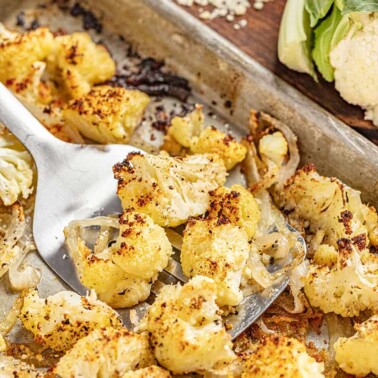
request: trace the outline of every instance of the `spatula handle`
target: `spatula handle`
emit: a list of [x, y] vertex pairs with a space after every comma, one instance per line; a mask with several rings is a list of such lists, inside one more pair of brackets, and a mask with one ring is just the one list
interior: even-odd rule
[[50, 146], [54, 144], [58, 144], [61, 142], [45, 129], [45, 128], [4, 85], [0, 81], [0, 122], [4, 124], [19, 140], [29, 151], [33, 156], [35, 160], [43, 149], [43, 145], [49, 144]]

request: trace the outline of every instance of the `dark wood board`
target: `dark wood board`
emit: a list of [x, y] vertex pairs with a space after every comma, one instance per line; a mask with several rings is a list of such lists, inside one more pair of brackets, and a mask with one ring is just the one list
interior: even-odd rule
[[[351, 105], [344, 101], [334, 88], [333, 83], [328, 83], [321, 79], [318, 84], [309, 76], [305, 74], [301, 74], [290, 70], [280, 63], [277, 58], [277, 43], [280, 20], [286, 1], [287, 0], [274, 0], [266, 4], [263, 10], [258, 11], [251, 8], [246, 15], [241, 17], [248, 21], [248, 26], [239, 30], [235, 30], [232, 23], [228, 22], [222, 18], [204, 22], [233, 43], [261, 64], [289, 83], [317, 103], [323, 107], [357, 131], [378, 145], [378, 128], [374, 126], [371, 122], [364, 120], [363, 112], [359, 107]], [[198, 17], [198, 7], [184, 8]]]

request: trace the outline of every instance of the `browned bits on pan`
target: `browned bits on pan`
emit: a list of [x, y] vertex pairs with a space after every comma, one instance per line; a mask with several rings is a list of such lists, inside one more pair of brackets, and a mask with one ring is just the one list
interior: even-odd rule
[[191, 89], [187, 80], [171, 73], [167, 72], [163, 69], [164, 65], [164, 61], [157, 61], [151, 58], [146, 58], [141, 61], [138, 67], [138, 71], [135, 73], [115, 75], [107, 84], [134, 89], [138, 89], [152, 96], [169, 96], [177, 98], [182, 101], [186, 101], [191, 93]]

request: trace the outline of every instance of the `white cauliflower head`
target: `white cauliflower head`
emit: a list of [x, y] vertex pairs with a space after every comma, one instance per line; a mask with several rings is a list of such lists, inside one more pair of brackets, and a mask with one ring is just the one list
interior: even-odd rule
[[[321, 265], [315, 263], [311, 264], [305, 282], [304, 290], [312, 306], [318, 307], [326, 313], [330, 312], [334, 312], [345, 317], [357, 316], [362, 311], [369, 309], [378, 311], [378, 257], [367, 250], [359, 251], [350, 239], [339, 239], [337, 263], [332, 252], [330, 258], [323, 257], [320, 261]], [[323, 251], [325, 254], [330, 252]]]
[[323, 378], [324, 367], [322, 363], [318, 363], [315, 359], [308, 355], [305, 345], [301, 342], [294, 338], [273, 335], [262, 339], [257, 345], [255, 349], [246, 360], [243, 373], [241, 378], [278, 378], [282, 377], [293, 378]]
[[90, 139], [100, 143], [127, 143], [130, 139], [136, 127], [141, 123], [144, 112], [149, 102], [149, 97], [144, 93], [137, 90], [130, 90], [120, 87], [112, 87], [107, 85], [95, 86], [87, 95], [71, 100], [63, 111], [63, 116], [66, 122], [73, 127], [77, 127], [81, 134]]
[[[158, 275], [168, 264], [168, 260], [172, 253], [172, 248], [163, 228], [155, 224], [149, 216], [141, 213], [129, 212], [120, 216], [119, 221], [110, 217], [99, 217], [88, 220], [71, 222], [65, 230], [66, 241], [70, 254], [74, 260], [79, 278], [83, 285], [96, 291], [100, 299], [115, 308], [130, 307], [146, 299], [150, 295], [151, 285]], [[94, 249], [87, 248], [85, 240], [81, 239], [81, 232], [86, 226], [101, 226]], [[111, 240], [112, 230], [118, 230], [119, 234], [115, 241]]]
[[94, 291], [87, 297], [81, 296], [73, 292], [65, 291], [60, 292], [45, 299], [39, 297], [38, 292], [35, 290], [29, 293], [24, 299], [24, 303], [20, 314], [20, 318], [25, 328], [33, 333], [36, 341], [53, 349], [59, 351], [65, 351], [69, 349], [81, 338], [85, 336], [91, 331], [98, 328], [111, 326], [119, 328], [122, 327], [122, 323], [117, 313], [111, 308], [97, 299]]
[[183, 286], [165, 286], [149, 309], [146, 318], [146, 328], [150, 335], [150, 341], [156, 358], [160, 364], [175, 374], [209, 371], [234, 360], [235, 355], [232, 349], [231, 336], [226, 332], [219, 314], [219, 309], [215, 302], [217, 293], [217, 288], [214, 281], [206, 277], [196, 276]]
[[153, 364], [155, 361], [149, 345], [148, 337], [130, 332], [126, 329], [118, 329], [109, 327], [107, 328], [95, 329], [86, 336], [80, 339], [59, 361], [57, 365], [54, 369], [54, 373], [63, 378], [79, 377], [83, 378], [104, 377], [112, 378], [120, 377], [125, 373], [131, 370], [143, 368]]
[[330, 53], [330, 60], [332, 65], [335, 69], [335, 86], [343, 98], [350, 103], [363, 107], [366, 111], [365, 115], [367, 119], [372, 120], [378, 127], [378, 93], [376, 89], [378, 86], [378, 66], [376, 59], [378, 48], [378, 16], [372, 15], [368, 20], [362, 24], [362, 27], [357, 30], [353, 28], [347, 37], [342, 40]]
[[0, 132], [0, 198], [4, 205], [8, 206], [13, 204], [20, 198], [28, 199], [33, 190], [34, 163], [30, 155], [16, 139], [14, 136], [6, 132]]
[[130, 153], [123, 162], [113, 167], [115, 177], [118, 181], [118, 191], [124, 210], [133, 210], [147, 214], [159, 225], [173, 227], [185, 223], [190, 216], [196, 216], [205, 212], [209, 204], [209, 192], [224, 184], [226, 177], [226, 168], [217, 154], [194, 155], [183, 158], [174, 158], [162, 153], [156, 156], [148, 154]]
[[341, 368], [346, 372], [355, 376], [363, 377], [371, 373], [378, 375], [378, 317], [376, 314], [361, 324], [355, 326], [357, 333], [351, 337], [347, 338], [342, 337], [338, 339], [334, 345], [335, 353], [336, 353], [335, 358]]

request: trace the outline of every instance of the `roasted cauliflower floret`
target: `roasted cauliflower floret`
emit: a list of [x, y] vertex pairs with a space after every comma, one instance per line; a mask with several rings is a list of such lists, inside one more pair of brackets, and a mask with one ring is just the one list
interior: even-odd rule
[[69, 291], [63, 291], [43, 299], [38, 296], [38, 292], [34, 290], [27, 295], [24, 299], [24, 303], [20, 314], [20, 318], [25, 328], [33, 333], [37, 342], [58, 351], [65, 351], [69, 349], [81, 338], [85, 336], [91, 331], [98, 328], [112, 326], [118, 328], [122, 327], [122, 323], [117, 313], [103, 302], [97, 300], [95, 293], [85, 297]]
[[248, 239], [245, 231], [241, 227], [228, 223], [222, 224], [222, 219], [190, 219], [186, 227], [183, 239], [183, 243], [181, 253], [181, 263], [184, 274], [189, 277], [200, 275], [212, 278], [216, 284], [217, 290], [217, 296], [216, 301], [219, 306], [235, 306], [240, 303], [243, 298], [243, 294], [239, 288], [241, 281], [243, 269], [249, 256], [249, 248]]
[[324, 367], [322, 363], [318, 363], [314, 358], [310, 357], [307, 353], [305, 345], [296, 339], [283, 336], [277, 336], [273, 335], [265, 338], [260, 341], [253, 352], [246, 360], [243, 373], [242, 378], [314, 378], [320, 378], [324, 377], [323, 373]]
[[202, 105], [196, 105], [195, 109], [190, 113], [183, 117], [177, 116], [172, 119], [170, 129], [169, 127], [168, 134], [170, 135], [182, 146], [186, 148], [190, 148], [192, 144], [193, 137], [198, 137], [202, 131], [204, 127], [204, 122], [205, 118], [202, 109]]
[[351, 337], [348, 338], [340, 337], [334, 345], [335, 353], [336, 353], [335, 358], [341, 368], [346, 372], [355, 376], [363, 377], [371, 373], [378, 375], [378, 362], [377, 358], [378, 354], [378, 316], [376, 315], [370, 318], [366, 321], [359, 325], [355, 326], [357, 333]]
[[228, 134], [222, 132], [213, 127], [208, 127], [202, 131], [198, 137], [193, 140], [191, 147], [191, 153], [217, 153], [221, 157], [225, 164], [227, 170], [231, 170], [234, 166], [244, 160], [246, 153], [246, 147], [237, 141]]
[[43, 372], [39, 371], [32, 366], [24, 362], [10, 356], [2, 355], [0, 357], [0, 377], [5, 378], [41, 378], [45, 375]]
[[248, 242], [254, 235], [260, 216], [259, 208], [252, 194], [240, 185], [235, 185], [230, 188], [222, 187], [210, 192], [210, 204], [205, 216], [197, 219], [191, 217], [185, 229], [181, 254], [181, 261], [184, 274], [191, 278], [198, 274], [212, 278], [216, 282], [218, 291], [217, 296], [217, 304], [221, 306], [227, 305], [234, 306], [242, 301], [243, 295], [239, 288], [243, 270], [249, 255], [249, 246]]
[[73, 257], [79, 278], [82, 284], [86, 287], [95, 290], [100, 299], [109, 305], [114, 308], [121, 308], [130, 307], [148, 298], [151, 288], [151, 283], [146, 280], [126, 272], [120, 267], [112, 261], [109, 249], [99, 254], [94, 254], [85, 244], [83, 240], [78, 240], [77, 247], [75, 254], [70, 247], [70, 253]]
[[46, 28], [42, 27], [23, 34], [5, 32], [3, 27], [0, 31], [0, 81], [10, 86], [14, 80], [20, 82], [28, 76], [33, 70], [33, 64], [46, 60], [46, 59], [53, 49], [54, 39], [53, 34]]
[[174, 158], [162, 153], [156, 156], [148, 154], [130, 153], [123, 162], [115, 165], [113, 169], [115, 177], [118, 181], [118, 194], [121, 199], [123, 208], [127, 211], [131, 209], [149, 215], [158, 225], [173, 227], [185, 223], [190, 216], [196, 216], [205, 212], [209, 204], [209, 192], [224, 184], [227, 174], [223, 163], [219, 157], [214, 154], [188, 156], [184, 158]]
[[0, 198], [4, 205], [8, 206], [13, 204], [20, 198], [28, 199], [33, 190], [32, 183], [33, 185], [34, 165], [31, 156], [17, 140], [14, 136], [7, 132], [0, 130]]
[[122, 378], [170, 378], [171, 376], [170, 372], [160, 367], [154, 365], [146, 368], [128, 372], [123, 375]]
[[[149, 296], [152, 282], [156, 280], [157, 276], [168, 264], [168, 260], [172, 253], [172, 247], [165, 233], [164, 229], [154, 223], [150, 217], [141, 213], [131, 212], [122, 214], [119, 220], [108, 217], [101, 217], [90, 220], [72, 222], [65, 230], [66, 241], [70, 254], [74, 260], [79, 278], [83, 285], [96, 291], [100, 299], [115, 308], [130, 307], [144, 300]], [[80, 228], [86, 225], [94, 225], [106, 227], [105, 232], [100, 234], [93, 251], [86, 246], [85, 240], [81, 239]], [[119, 229], [119, 234], [115, 243], [109, 243], [110, 228]], [[103, 244], [103, 248], [99, 248], [99, 243]]]
[[277, 131], [272, 134], [268, 134], [263, 136], [260, 140], [258, 149], [261, 157], [263, 161], [267, 163], [270, 161], [274, 163], [275, 165], [280, 166], [282, 165], [288, 153], [288, 145], [286, 139], [280, 131]]
[[109, 53], [104, 46], [94, 43], [91, 38], [87, 33], [72, 33], [74, 34], [60, 36], [56, 37], [54, 43], [55, 48], [48, 60], [48, 70], [50, 74], [59, 85], [57, 89], [61, 91], [67, 98], [76, 98], [81, 97], [88, 93], [93, 85], [105, 82], [111, 78], [115, 73], [115, 64]]
[[147, 280], [156, 279], [157, 275], [168, 265], [168, 261], [173, 252], [172, 247], [167, 237], [163, 228], [155, 224], [148, 215], [132, 212], [130, 213], [124, 213], [120, 218], [120, 234], [114, 247], [111, 250], [112, 261], [126, 272], [137, 276]]
[[194, 111], [183, 117], [175, 117], [173, 118], [162, 148], [166, 150], [170, 153], [174, 153], [180, 150], [174, 145], [173, 141], [184, 147], [193, 154], [216, 153], [221, 157], [225, 164], [227, 170], [231, 170], [234, 166], [244, 160], [247, 151], [245, 146], [235, 140], [230, 135], [220, 131], [213, 127], [204, 128], [204, 116], [202, 110], [202, 106], [197, 105]]
[[230, 187], [232, 188], [222, 187], [218, 188], [210, 193], [210, 205], [208, 211], [208, 216], [214, 218], [227, 220], [233, 224], [242, 227], [246, 232], [249, 240], [255, 235], [256, 229], [261, 217], [260, 209], [255, 199], [251, 193], [241, 185], [236, 184]]
[[[370, 209], [361, 203], [360, 193], [348, 187], [337, 179], [320, 176], [313, 165], [308, 165], [297, 172], [292, 181], [285, 189], [285, 209], [292, 211], [291, 216], [295, 216], [309, 223], [311, 231], [316, 232], [320, 230], [324, 232], [324, 238], [323, 243], [331, 245], [336, 248], [338, 239], [343, 238], [349, 238], [358, 241], [365, 235], [366, 245], [369, 245], [369, 235], [377, 232], [377, 224], [373, 224], [375, 221]], [[370, 214], [369, 230], [365, 227]], [[361, 245], [360, 249], [366, 248]]]
[[144, 112], [149, 102], [149, 97], [141, 91], [135, 90], [130, 90], [120, 87], [113, 87], [104, 85], [95, 87], [87, 94], [81, 97], [71, 100], [63, 111], [63, 115], [66, 122], [72, 126], [76, 126], [82, 135], [99, 143], [127, 143], [130, 139], [136, 127], [141, 123]]
[[194, 372], [203, 372], [215, 369], [220, 365], [230, 362], [235, 358], [232, 348], [231, 337], [223, 326], [216, 301], [217, 289], [215, 282], [209, 278], [197, 276], [183, 286], [165, 286], [149, 309], [146, 318], [146, 328], [150, 335], [150, 341], [153, 346], [155, 356], [160, 364], [175, 374]]
[[357, 316], [362, 311], [367, 309], [378, 310], [378, 256], [371, 254], [367, 249], [361, 252], [354, 246], [352, 241], [348, 239], [340, 239], [338, 242], [338, 256], [337, 263], [334, 264], [335, 256], [332, 250], [332, 259], [329, 263], [329, 254], [326, 259], [327, 265], [324, 265], [324, 261], [320, 261], [321, 265], [312, 264], [309, 269], [305, 282], [304, 290], [312, 306], [318, 307], [326, 313], [330, 312], [334, 312], [345, 317]]
[[19, 98], [26, 106], [30, 104], [43, 106], [52, 102], [54, 98], [53, 95], [53, 88], [50, 83], [46, 83], [42, 78], [43, 73], [44, 74], [46, 63], [44, 62], [37, 61], [30, 66], [30, 70], [26, 75], [22, 77], [17, 79], [7, 80], [6, 83], [7, 87], [16, 94]]
[[153, 364], [155, 360], [149, 346], [149, 342], [146, 336], [136, 334], [131, 332], [126, 329], [117, 329], [109, 327], [108, 328], [96, 329], [91, 332], [86, 336], [80, 339], [59, 361], [54, 370], [55, 374], [62, 378], [80, 377], [85, 378], [102, 377], [113, 378], [120, 377], [125, 373], [131, 370], [143, 368]]

